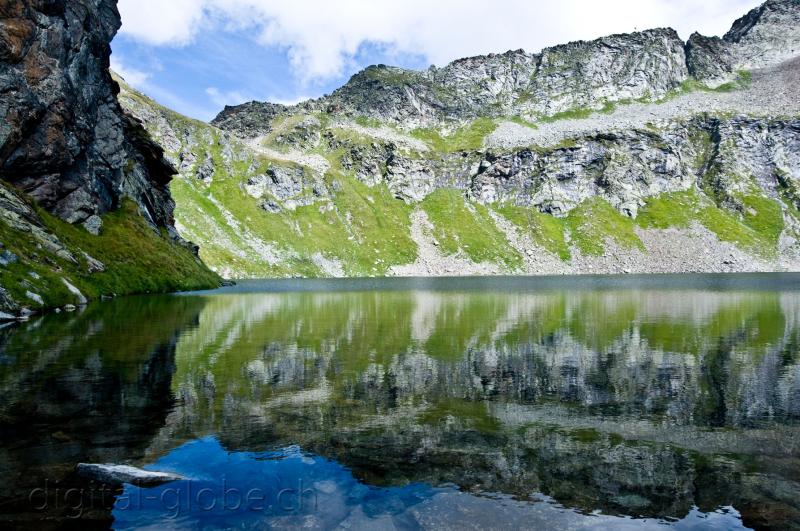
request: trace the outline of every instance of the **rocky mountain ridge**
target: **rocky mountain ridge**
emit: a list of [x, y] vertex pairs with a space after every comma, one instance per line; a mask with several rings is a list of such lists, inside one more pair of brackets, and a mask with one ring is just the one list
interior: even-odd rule
[[201, 256], [219, 272], [234, 277], [542, 273], [578, 273], [793, 270], [798, 268], [798, 188], [800, 161], [800, 61], [798, 57], [800, 3], [794, 0], [771, 0], [736, 22], [724, 38], [691, 37], [685, 45], [672, 29], [659, 29], [554, 47], [533, 55], [521, 51], [458, 60], [442, 68], [417, 72], [382, 66], [367, 68], [330, 96], [291, 107], [257, 102], [224, 109], [211, 126], [179, 116], [123, 84], [122, 105], [143, 122], [181, 172], [171, 188], [179, 201], [176, 215], [181, 233], [201, 244]]
[[485, 117], [497, 118], [514, 116], [531, 121], [585, 109], [600, 110], [616, 102], [658, 101], [690, 79], [721, 85], [734, 79], [737, 71], [754, 69], [776, 64], [796, 56], [800, 50], [800, 11], [797, 0], [770, 0], [737, 21], [723, 38], [703, 36], [695, 32], [685, 44], [674, 29], [664, 28], [604, 37], [591, 41], [578, 41], [545, 49], [536, 55], [519, 50], [460, 59], [440, 68], [432, 66], [427, 71], [415, 71], [383, 65], [371, 66], [353, 76], [348, 83], [328, 96], [300, 104], [296, 109], [269, 103], [252, 102], [236, 107], [227, 107], [211, 123], [244, 136], [268, 133], [268, 125], [277, 115], [296, 112], [326, 112], [332, 116], [364, 117], [394, 124], [406, 130]]

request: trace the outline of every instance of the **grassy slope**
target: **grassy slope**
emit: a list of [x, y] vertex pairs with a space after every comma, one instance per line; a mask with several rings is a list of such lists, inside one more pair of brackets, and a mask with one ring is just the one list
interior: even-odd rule
[[[337, 180], [339, 189], [334, 200], [332, 209], [321, 209], [320, 203], [278, 213], [268, 213], [259, 207], [258, 201], [246, 194], [239, 185], [240, 181], [236, 176], [215, 180], [206, 192], [211, 194], [226, 206], [237, 220], [245, 222], [252, 233], [277, 247], [287, 258], [285, 263], [272, 268], [271, 275], [300, 274], [304, 276], [317, 276], [320, 272], [309, 257], [318, 252], [329, 258], [337, 258], [343, 262], [346, 274], [355, 276], [385, 274], [390, 265], [415, 260], [416, 251], [409, 235], [409, 209], [401, 202], [394, 199], [384, 185], [370, 189], [351, 177], [328, 175], [327, 181]], [[218, 219], [218, 224], [225, 224], [224, 220]]]
[[[28, 290], [39, 295], [44, 299], [44, 307], [55, 307], [77, 302], [76, 298], [66, 287], [61, 279], [66, 279], [90, 299], [103, 295], [160, 292], [206, 288], [218, 285], [219, 277], [208, 269], [186, 248], [157, 233], [140, 215], [132, 202], [126, 201], [119, 210], [103, 215], [103, 228], [100, 235], [94, 236], [81, 227], [68, 224], [40, 209], [38, 213], [47, 230], [56, 235], [79, 262], [73, 263], [42, 248], [30, 234], [13, 229], [0, 222], [0, 239], [6, 248], [19, 257], [19, 262], [0, 269], [0, 283], [18, 303], [34, 308], [41, 307], [25, 295]], [[105, 271], [89, 273], [84, 252], [105, 265]]]
[[[247, 277], [323, 276], [327, 273], [311, 258], [315, 253], [341, 261], [346, 276], [385, 275], [391, 265], [414, 262], [417, 247], [410, 237], [409, 215], [413, 207], [393, 198], [385, 185], [368, 188], [340, 166], [343, 150], [314, 149], [332, 164], [325, 180], [330, 190], [335, 181], [337, 190], [333, 204], [320, 203], [274, 214], [263, 211], [258, 201], [244, 193], [243, 181], [249, 161], [235, 163], [232, 172], [225, 172], [217, 139], [220, 133], [205, 124], [189, 120], [158, 105], [173, 127], [193, 127], [206, 139], [195, 148], [198, 164], [210, 153], [218, 169], [210, 186], [191, 178], [176, 178], [171, 187], [177, 203], [176, 215], [185, 236], [201, 245], [201, 257], [216, 270]], [[493, 207], [541, 246], [568, 262], [576, 249], [583, 255], [602, 255], [608, 239], [623, 247], [644, 249], [634, 228], [688, 227], [697, 221], [723, 239], [753, 253], [772, 258], [777, 254], [777, 242], [784, 225], [780, 203], [756, 193], [736, 197], [743, 206], [741, 213], [718, 207], [704, 192], [696, 191], [650, 198], [636, 221], [625, 217], [600, 197], [584, 202], [562, 219], [527, 208], [504, 203]], [[420, 204], [433, 224], [442, 251], [446, 254], [462, 252], [471, 260], [496, 262], [511, 272], [521, 267], [522, 259], [496, 227], [485, 207], [467, 201], [458, 190], [446, 189], [435, 192]], [[479, 149], [486, 135], [495, 129], [496, 120], [478, 119], [447, 134], [433, 129], [417, 129], [411, 134], [427, 143], [434, 152], [445, 153]], [[271, 264], [253, 248], [252, 238], [276, 250], [280, 261]], [[354, 132], [330, 128], [330, 132], [351, 142], [371, 143]], [[731, 90], [734, 85], [715, 88], [686, 84], [669, 97], [696, 90]], [[576, 118], [593, 111], [579, 110], [545, 120]], [[261, 158], [257, 162], [263, 172], [271, 165], [289, 163]], [[143, 104], [156, 105], [153, 101], [134, 92]], [[747, 83], [746, 73], [741, 74], [736, 86]], [[606, 113], [615, 107], [609, 104]]]
[[777, 253], [777, 243], [784, 226], [783, 215], [780, 204], [776, 201], [757, 194], [742, 195], [738, 197], [744, 206], [744, 212], [738, 215], [728, 210], [720, 208], [703, 193], [694, 190], [690, 191], [666, 194], [649, 199], [636, 221], [639, 225], [646, 228], [665, 228], [672, 227], [687, 228], [693, 223], [698, 223], [717, 235], [720, 240], [732, 243], [748, 252], [768, 258], [773, 258]]
[[[238, 237], [212, 202], [207, 199], [209, 194], [225, 205], [239, 222], [247, 225], [256, 235], [292, 256], [286, 263], [273, 266], [235, 255], [213, 238], [203, 242], [202, 255], [211, 265], [232, 264], [249, 276], [318, 276], [324, 274], [308, 257], [317, 252], [342, 260], [347, 275], [383, 275], [391, 265], [413, 262], [417, 252], [409, 234], [409, 206], [394, 199], [384, 185], [369, 188], [341, 170], [336, 153], [323, 154], [328, 155], [334, 169], [326, 177], [329, 184], [335, 179], [339, 184], [333, 211], [320, 212], [319, 205], [298, 208], [295, 212], [269, 214], [260, 209], [256, 201], [242, 192], [242, 177], [218, 173], [209, 189], [183, 178], [174, 183], [173, 192], [178, 202], [177, 218], [184, 224], [201, 229], [188, 235], [196, 240], [211, 232], [202, 228], [209, 218], [233, 240]], [[715, 233], [721, 240], [732, 242], [748, 251], [768, 257], [775, 256], [783, 221], [780, 203], [755, 193], [739, 197], [746, 208], [740, 215], [718, 207], [700, 191], [650, 198], [636, 222], [622, 215], [603, 199], [595, 198], [580, 205], [565, 218], [556, 218], [532, 209], [507, 204], [496, 207], [499, 212], [531, 236], [532, 240], [565, 261], [570, 259], [575, 248], [585, 255], [602, 255], [607, 238], [624, 247], [644, 249], [634, 229], [637, 225], [644, 228], [687, 227], [696, 221]], [[462, 251], [472, 260], [496, 262], [513, 271], [521, 265], [522, 259], [496, 227], [483, 206], [467, 202], [459, 191], [450, 189], [435, 192], [421, 203], [433, 224], [443, 253], [451, 254]], [[689, 197], [693, 202], [689, 209], [685, 203]]]
[[[260, 201], [248, 195], [243, 189], [245, 171], [223, 171], [219, 153], [212, 151], [218, 169], [210, 186], [188, 178], [177, 178], [171, 186], [177, 204], [176, 218], [188, 236], [201, 245], [201, 257], [218, 271], [228, 267], [244, 277], [320, 276], [324, 274], [311, 258], [314, 253], [342, 261], [346, 275], [363, 276], [386, 274], [391, 265], [413, 262], [416, 257], [416, 248], [410, 237], [409, 207], [393, 198], [385, 185], [370, 188], [352, 177], [333, 170], [325, 176], [326, 186], [338, 188], [333, 204], [321, 202], [275, 213], [268, 213], [259, 206]], [[274, 249], [280, 258], [279, 263], [271, 263], [254, 251], [243, 231], [246, 227], [250, 241], [255, 239]], [[288, 163], [262, 159], [264, 168]], [[223, 214], [220, 205], [228, 212]]]
[[423, 200], [421, 205], [434, 227], [434, 235], [438, 240], [441, 250], [448, 255], [461, 251], [474, 262], [493, 262], [502, 264], [512, 270], [522, 265], [522, 257], [510, 246], [504, 234], [497, 229], [485, 206], [475, 203], [468, 203], [460, 191], [453, 189], [438, 189]]
[[493, 132], [497, 126], [497, 122], [489, 118], [479, 118], [449, 134], [445, 135], [435, 128], [419, 128], [412, 131], [411, 135], [423, 141], [436, 152], [447, 153], [480, 149], [483, 144], [484, 138]]
[[[414, 262], [417, 250], [410, 238], [409, 213], [412, 208], [393, 198], [385, 185], [370, 188], [335, 168], [326, 178], [329, 184], [335, 179], [339, 186], [332, 211], [320, 212], [319, 204], [277, 214], [266, 213], [241, 188], [241, 177], [218, 174], [209, 188], [181, 178], [172, 185], [178, 204], [177, 217], [182, 224], [195, 227], [197, 234], [187, 234], [202, 244], [201, 254], [211, 265], [232, 264], [248, 276], [319, 276], [324, 274], [308, 257], [317, 252], [341, 260], [347, 275], [384, 275], [391, 265]], [[498, 212], [531, 236], [532, 240], [565, 261], [570, 259], [575, 247], [584, 255], [602, 255], [607, 238], [624, 247], [644, 249], [634, 229], [637, 225], [644, 228], [688, 227], [696, 221], [716, 234], [721, 240], [731, 242], [750, 252], [772, 258], [777, 252], [777, 240], [784, 227], [780, 203], [757, 194], [743, 195], [740, 199], [747, 208], [739, 215], [718, 207], [700, 191], [650, 198], [636, 221], [622, 215], [603, 199], [595, 198], [580, 205], [565, 218], [556, 218], [533, 209], [506, 204], [497, 207]], [[522, 259], [497, 228], [482, 205], [467, 202], [458, 190], [447, 189], [435, 192], [421, 203], [434, 226], [441, 250], [447, 255], [462, 251], [474, 262], [488, 261], [502, 264], [511, 272], [521, 265]], [[235, 255], [214, 237], [202, 242], [202, 234], [213, 234], [204, 226], [209, 219], [233, 241], [240, 236], [229, 226], [215, 204], [208, 199], [209, 194], [224, 205], [239, 222], [246, 225], [258, 237], [284, 251], [290, 258], [284, 263], [274, 266]]]
[[[190, 177], [176, 177], [171, 184], [171, 191], [176, 201], [175, 216], [184, 236], [200, 245], [200, 255], [213, 269], [240, 277], [324, 276], [325, 272], [311, 259], [313, 255], [320, 254], [326, 258], [340, 260], [347, 276], [366, 276], [385, 275], [391, 265], [413, 262], [416, 258], [416, 246], [410, 237], [410, 207], [393, 198], [385, 184], [370, 188], [342, 170], [339, 160], [341, 153], [321, 153], [329, 158], [332, 168], [324, 178], [329, 189], [336, 183], [338, 190], [332, 205], [320, 203], [269, 214], [258, 205], [261, 201], [249, 196], [243, 189], [250, 160], [234, 161], [230, 172], [226, 170], [219, 143], [220, 132], [204, 123], [187, 119], [124, 85], [125, 95], [138, 103], [158, 110], [175, 130], [192, 130], [198, 143], [193, 149], [199, 166], [210, 154], [216, 168], [212, 183], [208, 185]], [[272, 165], [292, 165], [260, 156], [254, 162], [263, 173]], [[265, 246], [272, 249], [280, 260], [268, 260], [258, 249]]]
[[776, 258], [778, 241], [785, 226], [781, 204], [777, 201], [754, 192], [736, 196], [743, 206], [743, 212], [739, 213], [718, 207], [710, 198], [700, 191], [690, 191], [665, 194], [649, 198], [635, 221], [625, 217], [600, 198], [595, 198], [581, 204], [565, 218], [557, 218], [529, 209], [506, 204], [498, 208], [499, 212], [531, 237], [533, 241], [564, 260], [571, 259], [570, 246], [574, 246], [585, 255], [603, 255], [605, 239], [610, 238], [623, 247], [644, 249], [635, 231], [635, 227], [662, 229], [673, 227], [686, 229], [696, 223], [703, 226], [712, 232], [722, 241], [729, 242], [750, 253], [767, 259]]
[[531, 240], [565, 261], [572, 257], [571, 248], [577, 248], [583, 255], [598, 256], [605, 252], [605, 244], [608, 239], [615, 241], [617, 245], [628, 248], [644, 248], [634, 230], [634, 221], [622, 215], [603, 199], [596, 197], [580, 204], [564, 218], [556, 218], [533, 209], [506, 204], [498, 208], [499, 212], [532, 238]]
[[[209, 187], [188, 179], [176, 179], [171, 188], [177, 203], [176, 219], [201, 246], [201, 256], [212, 266], [221, 269], [229, 266], [241, 275], [250, 277], [319, 276], [323, 273], [310, 257], [318, 253], [329, 259], [339, 259], [343, 264], [345, 274], [355, 276], [386, 274], [390, 265], [413, 262], [416, 257], [416, 248], [410, 237], [409, 218], [410, 208], [393, 198], [385, 185], [370, 188], [351, 177], [332, 171], [325, 178], [330, 187], [335, 179], [338, 189], [333, 204], [317, 203], [275, 213], [268, 213], [259, 206], [260, 201], [248, 195], [242, 188], [244, 179], [241, 174], [231, 175], [218, 171]], [[248, 229], [251, 236], [272, 247], [280, 258], [279, 263], [271, 263], [252, 251], [237, 224]], [[219, 204], [227, 211], [228, 217], [221, 211]]]

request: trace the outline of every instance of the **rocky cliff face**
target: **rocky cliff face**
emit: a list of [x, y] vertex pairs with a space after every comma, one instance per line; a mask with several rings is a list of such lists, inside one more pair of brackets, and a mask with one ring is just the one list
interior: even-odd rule
[[116, 100], [117, 87], [108, 73], [110, 42], [120, 25], [120, 18], [114, 1], [46, 1], [23, 0], [1, 2], [0, 61], [4, 65], [0, 74], [0, 115], [4, 116], [0, 129], [0, 177], [14, 184], [47, 209], [70, 223], [82, 223], [95, 234], [102, 224], [100, 215], [118, 207], [123, 196], [135, 200], [142, 212], [155, 226], [172, 227], [172, 204], [167, 185], [175, 171], [163, 160], [161, 148], [150, 140], [141, 125], [122, 112]]
[[737, 21], [723, 38], [692, 35], [685, 44], [672, 29], [658, 29], [553, 47], [532, 55], [521, 50], [457, 60], [441, 68], [413, 71], [382, 65], [368, 67], [331, 95], [290, 107], [258, 102], [227, 108], [209, 126], [181, 118], [125, 86], [120, 100], [167, 148], [169, 158], [182, 171], [173, 188], [178, 195], [177, 219], [183, 233], [201, 244], [203, 257], [216, 269], [232, 276], [736, 271], [798, 269], [800, 227], [800, 99], [795, 88], [800, 84], [800, 4], [794, 0], [771, 0]]
[[122, 111], [116, 97], [119, 88], [108, 71], [111, 40], [121, 24], [115, 0], [1, 0], [0, 9], [0, 211], [0, 321], [25, 316], [45, 308], [86, 303], [88, 299], [106, 295], [215, 285], [215, 276], [203, 266], [173, 228], [173, 202], [167, 186], [176, 170], [163, 158], [163, 149], [153, 141], [141, 123]]
[[800, 36], [800, 2], [796, 0], [769, 0], [735, 22], [732, 28], [723, 38], [732, 50], [736, 60], [736, 65], [741, 68], [756, 68], [779, 62], [796, 56], [800, 50], [798, 43]]
[[800, 3], [796, 0], [769, 0], [736, 21], [729, 32], [721, 39], [705, 37], [698, 34], [693, 34], [687, 44], [687, 59], [691, 73], [699, 80], [724, 80], [737, 70], [758, 68], [779, 63], [796, 56], [800, 53]]

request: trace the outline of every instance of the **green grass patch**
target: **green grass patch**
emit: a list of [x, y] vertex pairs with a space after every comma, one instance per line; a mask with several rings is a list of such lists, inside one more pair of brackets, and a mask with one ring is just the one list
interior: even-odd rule
[[100, 235], [94, 236], [83, 229], [49, 216], [44, 216], [49, 227], [71, 248], [77, 248], [106, 264], [106, 271], [90, 274], [81, 272], [76, 279], [79, 284], [84, 284], [88, 296], [96, 296], [103, 293], [113, 293], [120, 294], [202, 289], [218, 285], [219, 277], [209, 270], [186, 248], [171, 241], [163, 228], [159, 234], [141, 217], [135, 204], [127, 199], [119, 209], [104, 216]]
[[[177, 181], [172, 188], [179, 205], [176, 215], [182, 226], [200, 228], [190, 236], [198, 239], [203, 259], [215, 270], [228, 269], [238, 275], [249, 277], [322, 276], [326, 274], [310, 258], [316, 253], [341, 262], [348, 276], [372, 276], [385, 275], [391, 266], [413, 262], [416, 258], [416, 245], [410, 237], [410, 207], [395, 199], [384, 183], [371, 188], [352, 177], [333, 173], [325, 177], [329, 188], [338, 187], [332, 202], [322, 202], [270, 214], [260, 207], [261, 201], [249, 196], [241, 187], [243, 176], [217, 175], [209, 187], [200, 187], [195, 182]], [[258, 253], [259, 242], [273, 248], [279, 259], [277, 263], [270, 263]], [[235, 227], [247, 227], [248, 237]]]
[[451, 134], [443, 135], [440, 130], [433, 128], [419, 128], [410, 132], [412, 136], [424, 142], [433, 150], [444, 153], [450, 153], [460, 151], [467, 151], [480, 149], [483, 145], [484, 139], [498, 127], [495, 120], [488, 118], [479, 118], [467, 125], [458, 129]]
[[[141, 217], [136, 205], [127, 199], [118, 210], [105, 214], [100, 235], [92, 235], [80, 226], [71, 225], [38, 208], [36, 210], [46, 229], [57, 237], [76, 259], [76, 263], [43, 248], [31, 234], [13, 229], [0, 222], [0, 239], [7, 249], [19, 256], [19, 262], [0, 269], [0, 282], [18, 303], [35, 308], [40, 306], [25, 295], [27, 291], [40, 295], [44, 301], [43, 307], [54, 307], [77, 302], [76, 298], [63, 283], [63, 278], [74, 285], [89, 299], [111, 294], [156, 293], [209, 288], [219, 285], [219, 277], [208, 269], [189, 249], [171, 240], [164, 229], [159, 233]], [[89, 273], [84, 253], [103, 263], [106, 271]]]
[[622, 101], [616, 102], [606, 101], [601, 108], [598, 109], [586, 107], [580, 107], [571, 109], [547, 116], [541, 116], [537, 118], [537, 122], [547, 123], [564, 120], [576, 120], [589, 118], [591, 116], [596, 113], [610, 114], [615, 110], [618, 105], [626, 103], [628, 101]]
[[370, 118], [365, 116], [357, 116], [354, 120], [356, 124], [364, 127], [377, 128], [381, 127], [383, 125], [381, 121], [374, 118]]
[[503, 233], [497, 229], [486, 208], [482, 205], [468, 202], [460, 191], [455, 189], [438, 189], [423, 200], [421, 205], [434, 227], [434, 237], [438, 240], [441, 250], [446, 254], [451, 255], [462, 251], [474, 262], [492, 262], [504, 265], [510, 269], [516, 269], [522, 265], [522, 257], [511, 247]]
[[671, 91], [665, 96], [654, 103], [664, 103], [680, 96], [694, 92], [726, 93], [745, 88], [749, 85], [752, 79], [752, 73], [748, 71], [738, 71], [735, 80], [727, 82], [716, 87], [710, 87], [695, 79], [691, 78], [687, 79], [677, 88]]
[[671, 227], [688, 228], [698, 217], [697, 213], [700, 209], [699, 197], [697, 192], [691, 191], [662, 194], [654, 197], [648, 198], [644, 207], [640, 209], [636, 220], [639, 225], [644, 228], [666, 229]]
[[746, 225], [775, 247], [777, 247], [780, 236], [785, 227], [782, 209], [780, 203], [763, 195], [751, 193], [752, 194], [740, 195], [734, 196], [741, 201], [744, 207], [743, 218], [743, 223]]
[[634, 231], [635, 225], [633, 220], [621, 214], [602, 198], [596, 197], [585, 201], [569, 212], [565, 222], [570, 231], [571, 241], [584, 255], [599, 256], [605, 252], [605, 240], [611, 238], [623, 247], [644, 249], [642, 242]]
[[570, 249], [565, 237], [566, 225], [564, 220], [542, 212], [530, 207], [522, 207], [511, 204], [504, 204], [495, 209], [502, 215], [514, 224], [530, 237], [532, 241], [567, 262], [571, 257]]
[[532, 129], [536, 129], [539, 127], [535, 123], [527, 120], [520, 116], [516, 115], [514, 116], [507, 117], [507, 120], [522, 126], [527, 127]]
[[777, 252], [777, 243], [784, 226], [783, 215], [781, 205], [776, 201], [757, 194], [741, 195], [735, 196], [744, 204], [744, 212], [740, 214], [720, 207], [704, 194], [694, 190], [665, 194], [648, 199], [645, 206], [640, 210], [637, 222], [641, 227], [662, 229], [670, 227], [687, 228], [693, 223], [698, 223], [717, 235], [720, 240], [732, 243], [746, 251], [767, 257], [773, 257]]

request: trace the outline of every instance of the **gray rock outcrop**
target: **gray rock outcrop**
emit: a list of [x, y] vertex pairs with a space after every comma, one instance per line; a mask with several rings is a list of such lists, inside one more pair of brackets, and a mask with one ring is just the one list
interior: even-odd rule
[[211, 123], [216, 126], [244, 137], [250, 137], [271, 132], [270, 122], [275, 118], [288, 110], [287, 106], [271, 103], [251, 102], [236, 106], [226, 106]]
[[747, 70], [776, 64], [796, 56], [800, 51], [800, 0], [769, 0], [735, 21], [730, 31], [721, 38], [707, 37], [697, 34], [692, 35], [687, 44], [687, 60], [691, 74], [697, 79], [705, 81], [721, 81], [737, 70]]
[[[520, 50], [456, 60], [441, 68], [432, 67], [423, 73], [384, 65], [371, 66], [353, 76], [346, 84], [328, 97], [302, 104], [303, 109], [324, 111], [334, 116], [360, 116], [400, 125], [405, 128], [434, 125], [444, 121], [516, 115], [529, 116], [550, 116], [577, 108], [601, 108], [609, 102], [638, 98], [658, 99], [680, 85], [688, 76], [683, 42], [673, 29], [657, 29], [637, 33], [615, 35], [588, 42], [580, 41], [545, 49], [537, 55]], [[217, 126], [244, 136], [255, 136], [270, 131], [265, 125], [279, 113], [287, 113], [288, 108], [269, 103], [252, 102], [234, 107], [227, 107], [211, 122]]]

